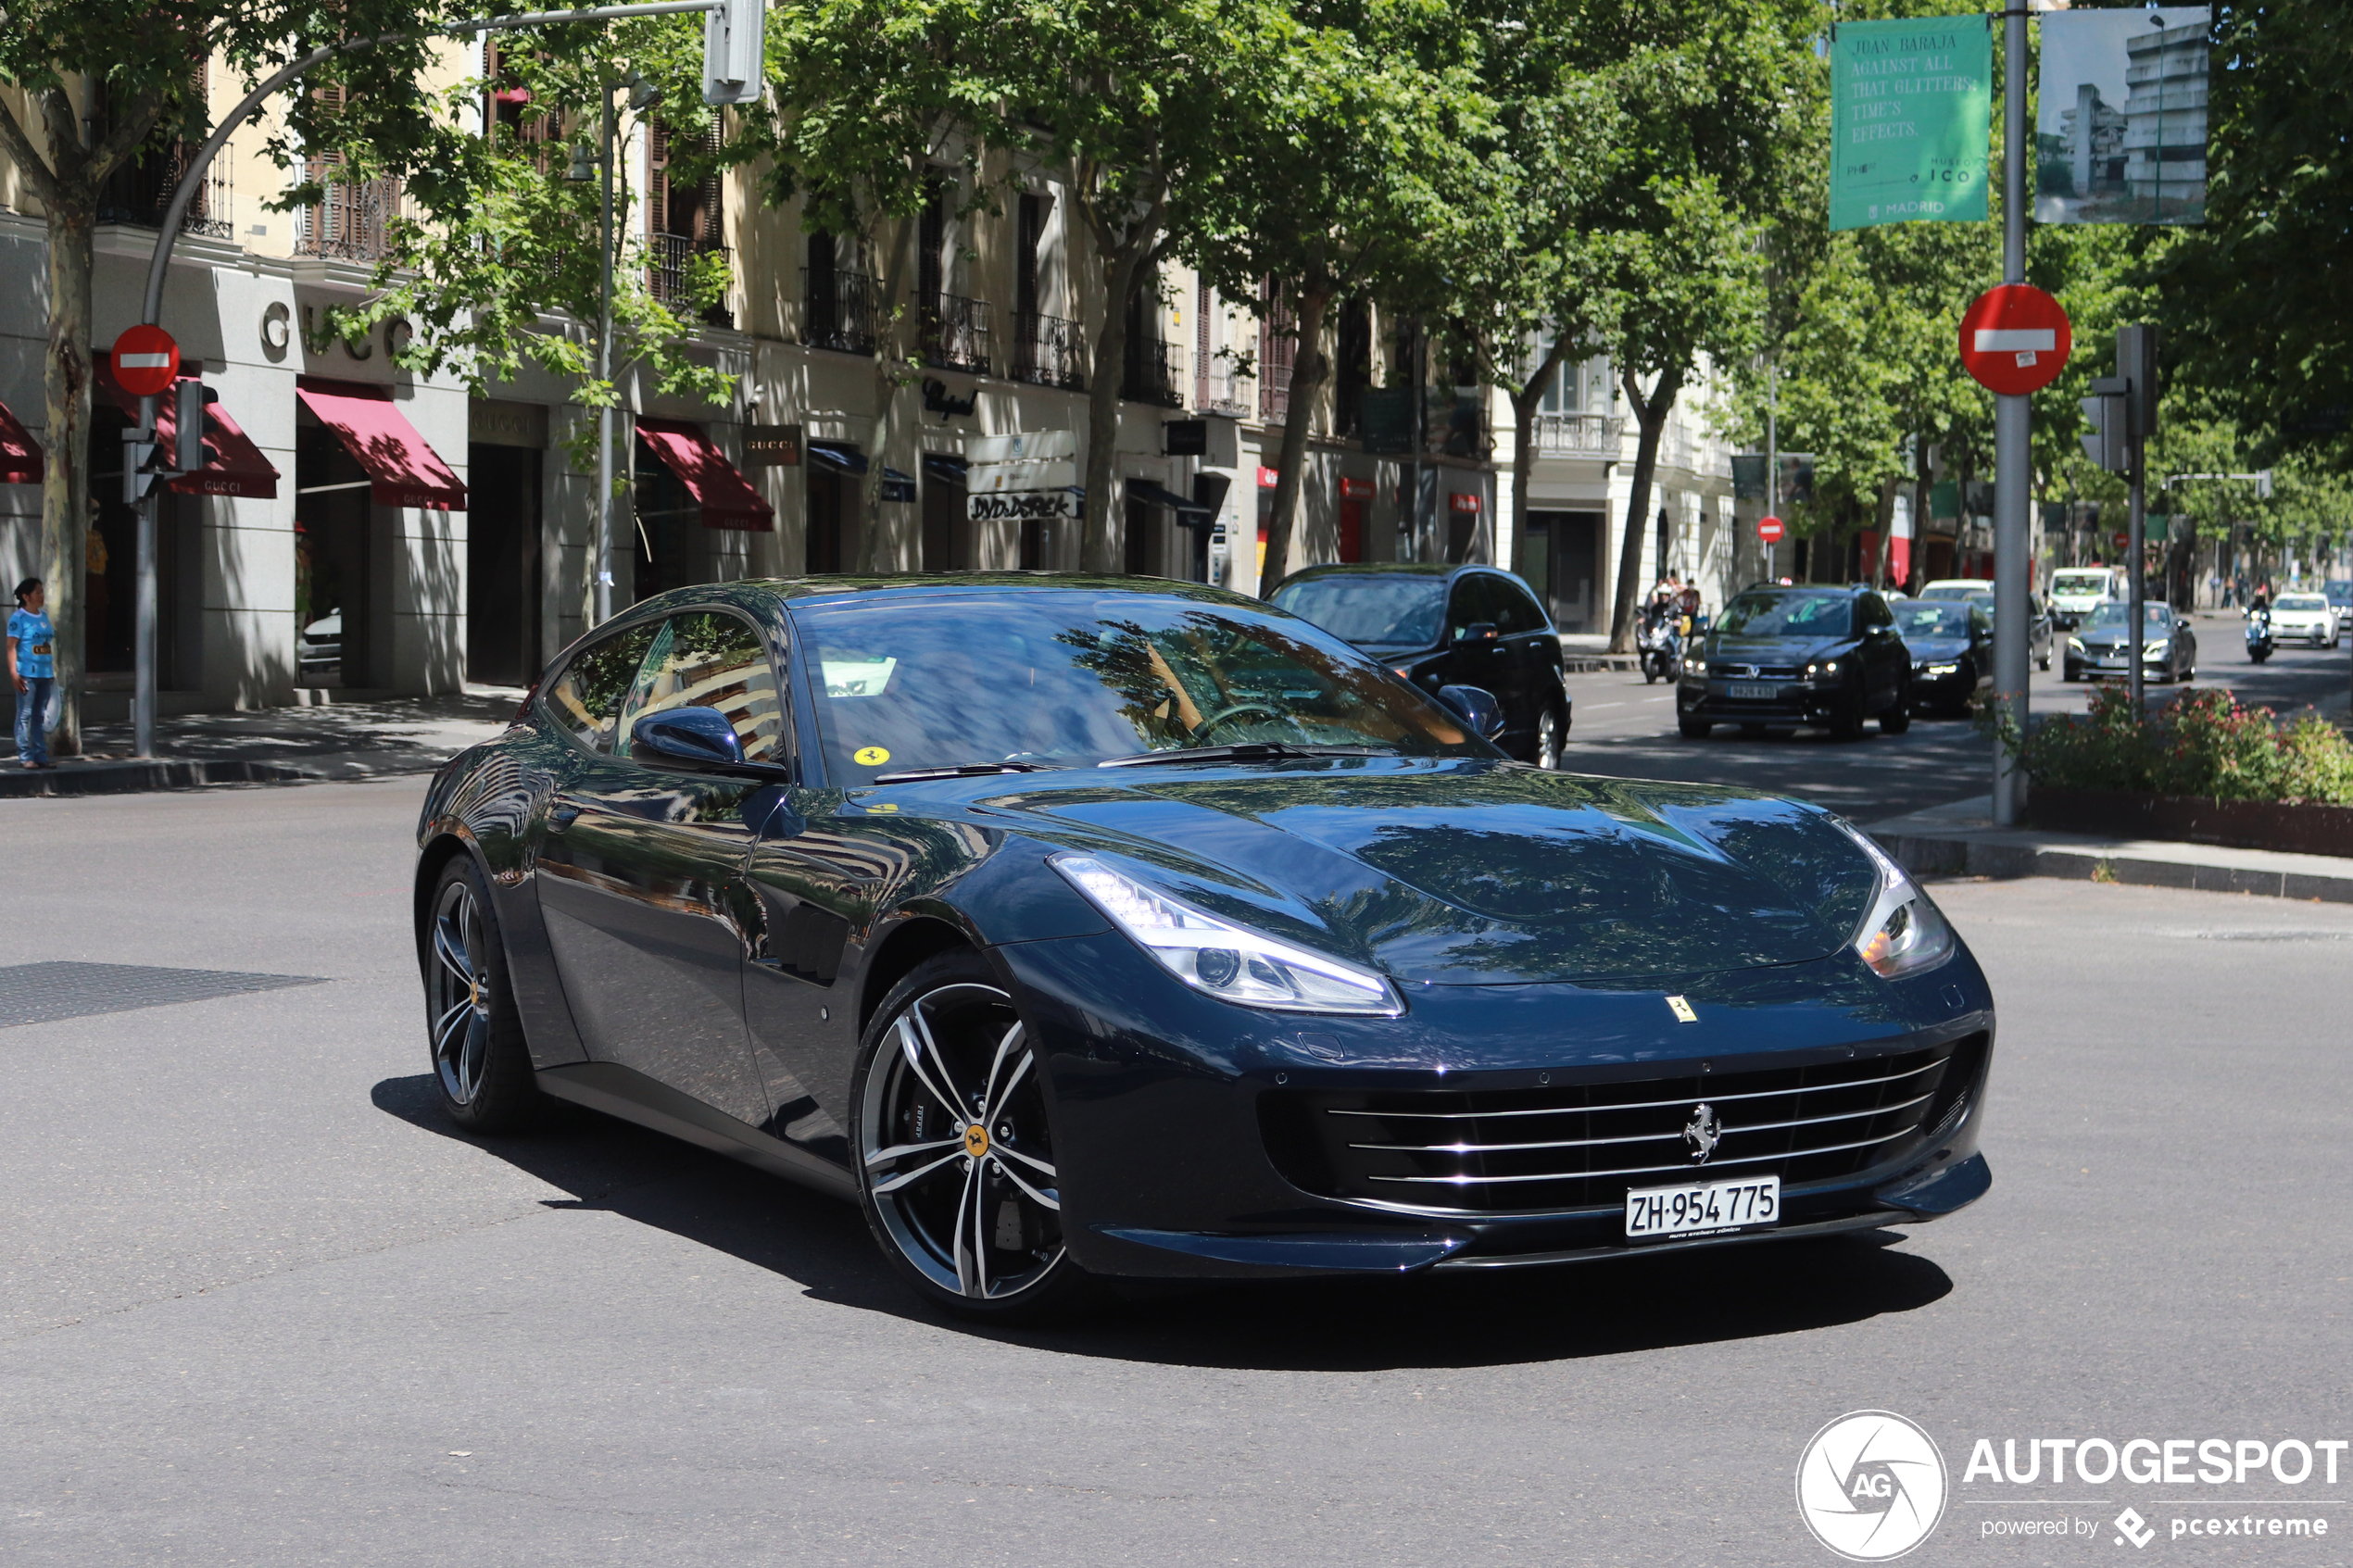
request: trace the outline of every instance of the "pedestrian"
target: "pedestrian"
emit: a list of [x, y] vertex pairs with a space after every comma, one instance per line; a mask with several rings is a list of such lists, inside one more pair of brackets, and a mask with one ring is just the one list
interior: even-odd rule
[[11, 683], [16, 695], [15, 738], [19, 764], [28, 769], [54, 769], [47, 752], [46, 736], [55, 686], [54, 628], [45, 611], [45, 587], [39, 578], [26, 578], [13, 590], [17, 607], [11, 613], [6, 627], [6, 658]]

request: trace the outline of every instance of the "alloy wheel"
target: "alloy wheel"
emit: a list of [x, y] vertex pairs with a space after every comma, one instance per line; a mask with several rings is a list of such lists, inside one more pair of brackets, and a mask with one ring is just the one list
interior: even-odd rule
[[462, 877], [447, 885], [435, 912], [433, 930], [433, 1059], [444, 1090], [454, 1105], [471, 1106], [481, 1093], [490, 1056], [491, 1016], [484, 929], [473, 887]]
[[860, 1114], [860, 1155], [863, 1177], [881, 1224], [902, 1257], [940, 1290], [975, 1301], [1003, 1302], [1042, 1285], [1063, 1256], [1058, 1181], [1036, 1058], [1006, 993], [991, 985], [959, 982], [919, 994], [890, 1023], [867, 1070]]
[[1535, 763], [1540, 769], [1557, 770], [1561, 765], [1563, 750], [1562, 725], [1558, 709], [1547, 709], [1539, 720]]

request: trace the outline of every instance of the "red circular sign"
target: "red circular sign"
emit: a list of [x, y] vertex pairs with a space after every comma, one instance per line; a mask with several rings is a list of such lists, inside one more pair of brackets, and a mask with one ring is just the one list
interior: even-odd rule
[[110, 358], [116, 382], [130, 395], [143, 396], [161, 394], [172, 387], [180, 367], [180, 351], [174, 339], [159, 326], [143, 325], [128, 329], [117, 338]]
[[2123, 531], [2118, 531], [2112, 536], [2112, 542], [2115, 548], [2119, 550], [2124, 550], [2130, 547], [2130, 536], [2128, 533]]
[[1784, 534], [1784, 525], [1780, 518], [1768, 515], [1759, 520], [1756, 532], [1760, 541], [1768, 545], [1779, 544]]
[[1973, 378], [1996, 394], [2020, 395], [2038, 390], [2058, 378], [2071, 351], [2071, 326], [2063, 308], [2052, 296], [2028, 284], [2006, 284], [1985, 292], [1971, 305], [1959, 324], [1959, 350], [1963, 366]]

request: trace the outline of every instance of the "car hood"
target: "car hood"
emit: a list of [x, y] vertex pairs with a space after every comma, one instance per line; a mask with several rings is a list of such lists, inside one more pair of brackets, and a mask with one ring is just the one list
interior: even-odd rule
[[1692, 974], [1816, 960], [1843, 947], [1878, 888], [1872, 861], [1817, 808], [1723, 788], [1577, 777], [1496, 760], [1378, 758], [1222, 768], [1205, 765], [1040, 776], [973, 805], [1051, 846], [1120, 857], [1139, 874], [1232, 919], [1378, 967], [1407, 984], [1535, 983]]
[[1955, 659], [1969, 653], [1971, 646], [1968, 638], [1925, 637], [1907, 634], [1905, 639], [1906, 646], [1915, 661], [1945, 660]]
[[1707, 656], [1710, 661], [1768, 665], [1802, 665], [1809, 660], [1836, 655], [1855, 646], [1852, 638], [1746, 637], [1716, 634], [1709, 639]]

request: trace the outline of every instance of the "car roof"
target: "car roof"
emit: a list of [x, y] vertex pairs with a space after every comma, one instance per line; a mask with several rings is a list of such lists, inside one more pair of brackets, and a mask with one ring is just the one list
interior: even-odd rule
[[1354, 562], [1351, 563], [1328, 563], [1303, 568], [1277, 584], [1277, 591], [1301, 582], [1338, 577], [1422, 576], [1437, 579], [1444, 579], [1477, 571], [1502, 572], [1502, 569], [1482, 563], [1415, 562]]

